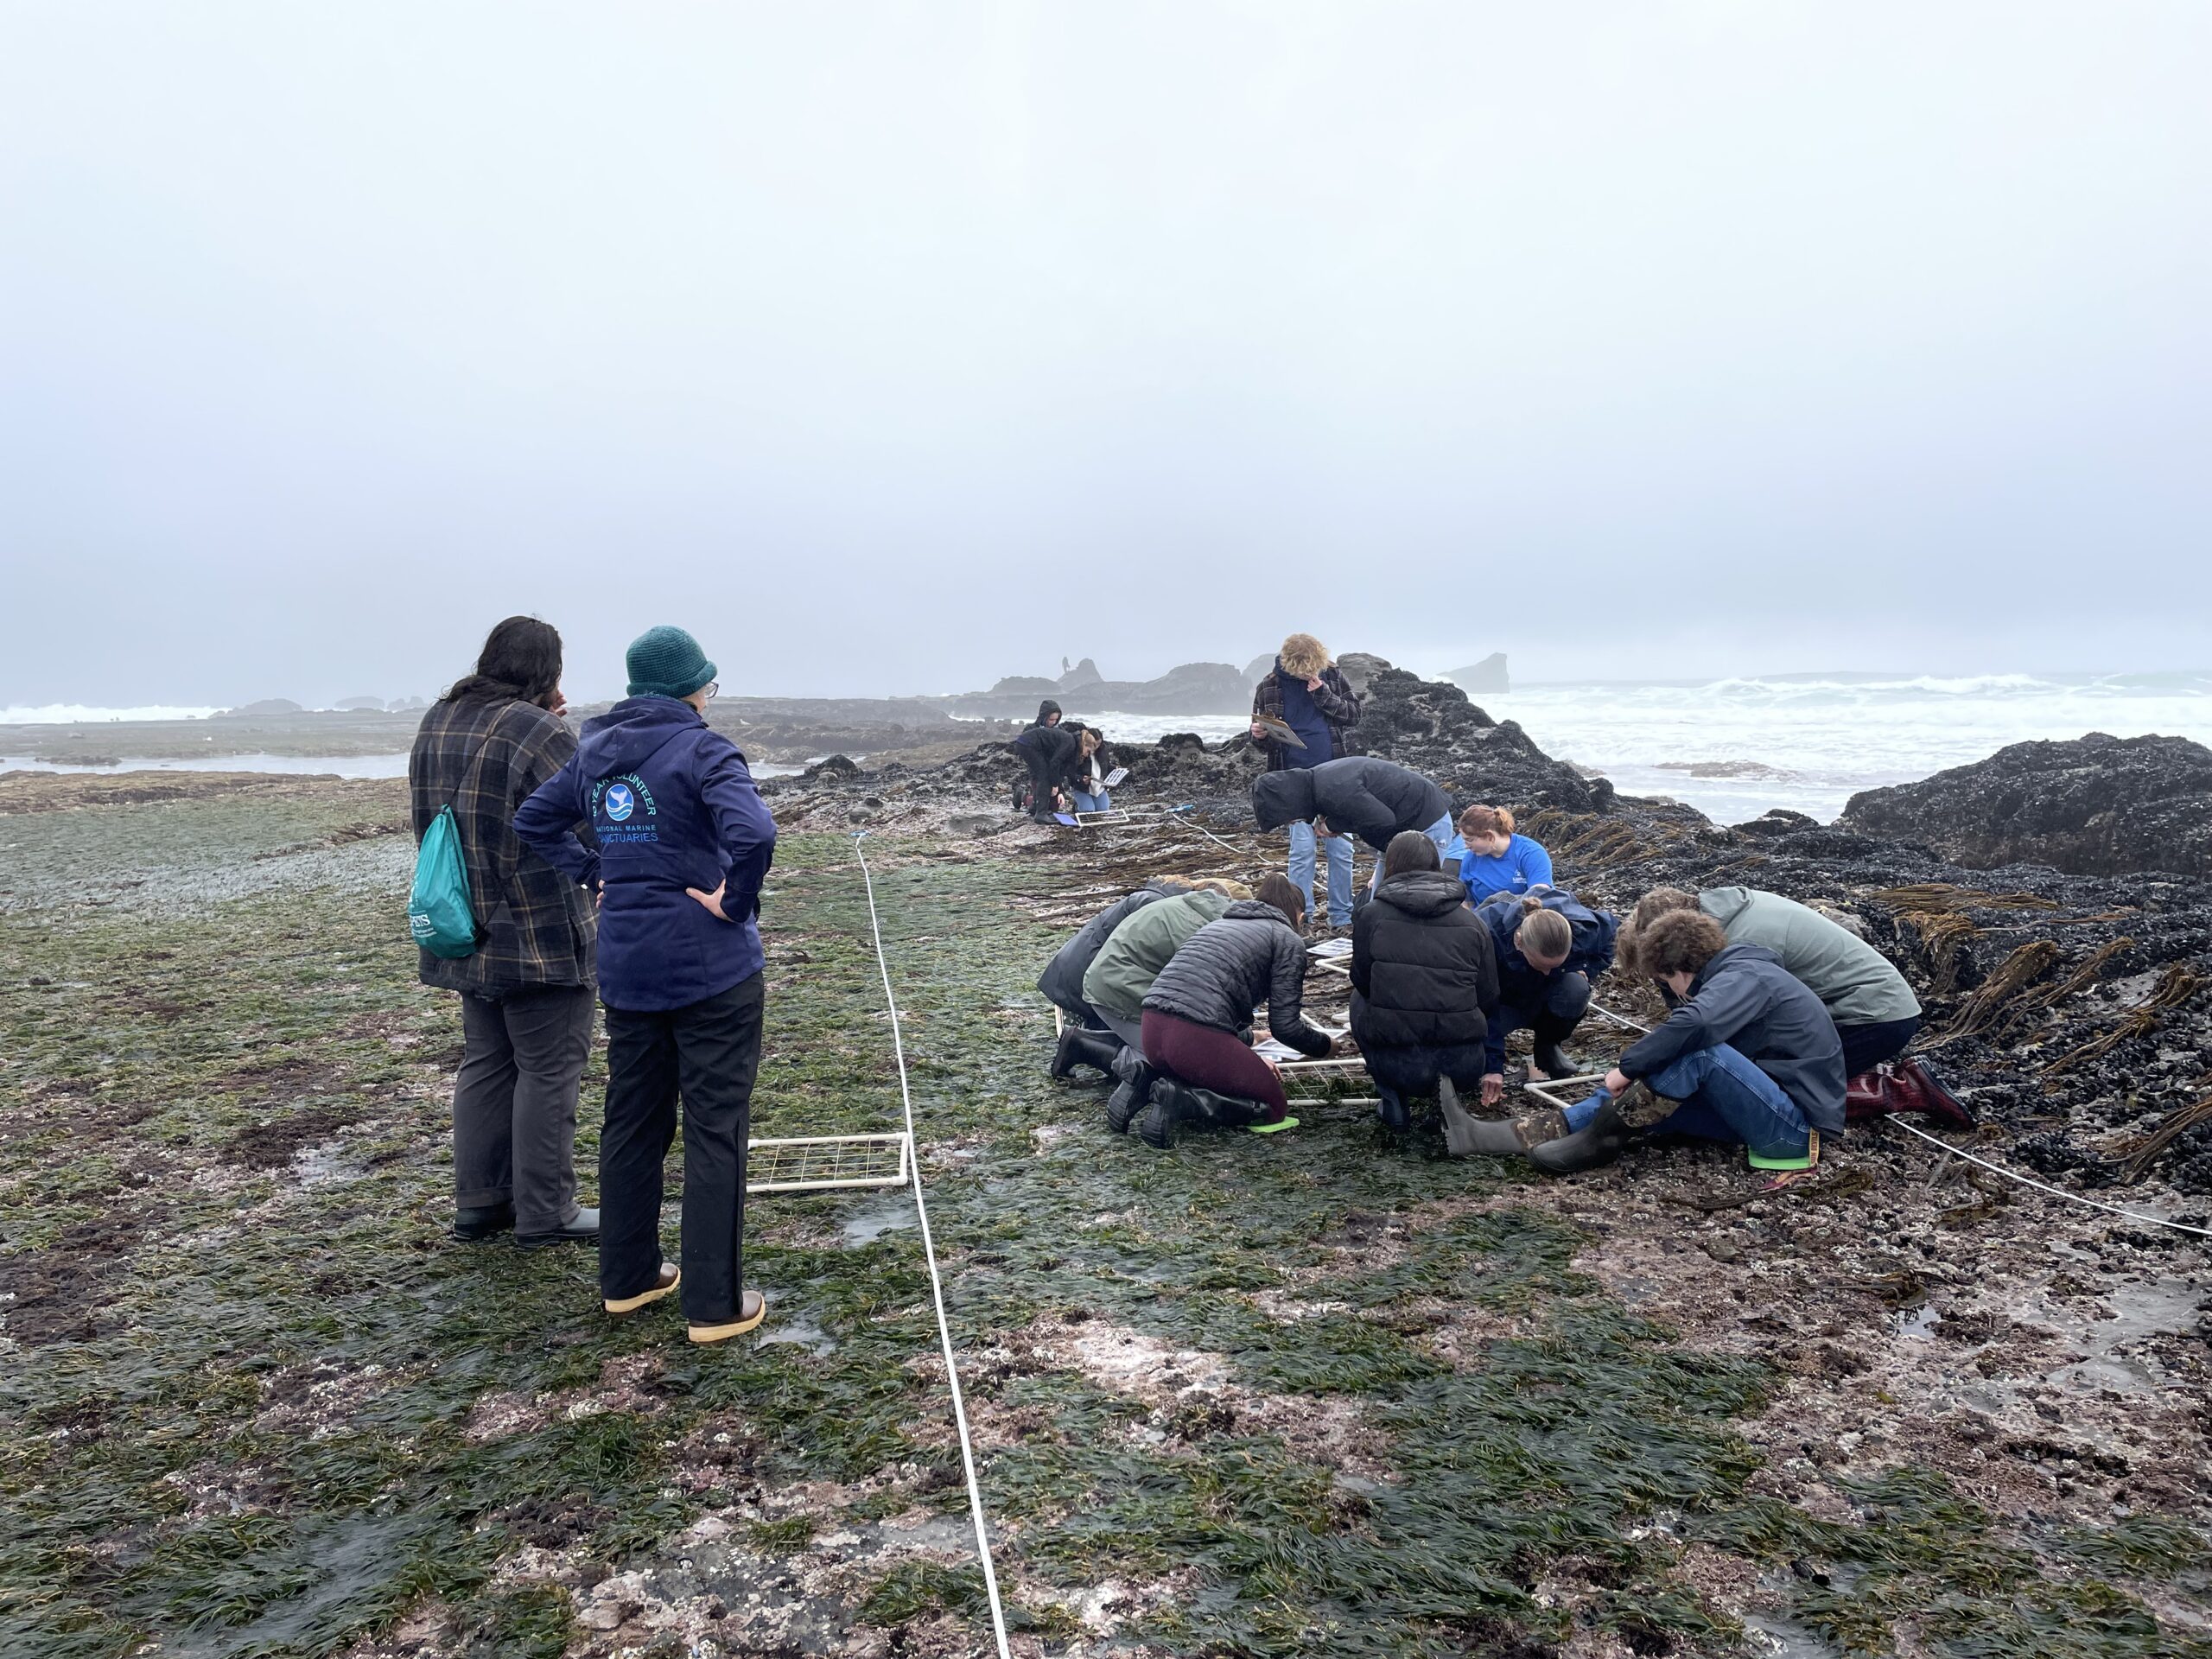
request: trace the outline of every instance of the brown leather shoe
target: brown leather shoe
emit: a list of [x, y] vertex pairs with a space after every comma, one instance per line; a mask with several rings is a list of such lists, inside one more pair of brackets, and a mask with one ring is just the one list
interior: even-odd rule
[[689, 1339], [695, 1344], [711, 1344], [724, 1341], [754, 1330], [763, 1322], [766, 1311], [765, 1298], [760, 1293], [749, 1289], [742, 1292], [740, 1318], [731, 1322], [709, 1325], [693, 1322], [689, 1325]]
[[626, 1314], [674, 1293], [680, 1284], [680, 1269], [676, 1264], [664, 1261], [661, 1264], [654, 1284], [645, 1291], [628, 1297], [605, 1300], [602, 1306], [608, 1314]]

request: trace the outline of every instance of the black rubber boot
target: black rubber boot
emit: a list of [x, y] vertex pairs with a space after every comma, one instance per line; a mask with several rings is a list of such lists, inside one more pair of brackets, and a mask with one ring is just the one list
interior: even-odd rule
[[1575, 1063], [1567, 1056], [1556, 1040], [1539, 1040], [1533, 1046], [1532, 1064], [1549, 1079], [1558, 1079], [1576, 1075]]
[[1395, 1090], [1377, 1083], [1376, 1092], [1378, 1097], [1377, 1116], [1381, 1122], [1392, 1130], [1402, 1132], [1409, 1127], [1409, 1116], [1402, 1096]]
[[1089, 1065], [1103, 1073], [1110, 1073], [1115, 1056], [1122, 1046], [1111, 1033], [1090, 1030], [1078, 1026], [1068, 1025], [1061, 1032], [1050, 1072], [1055, 1079], [1068, 1077], [1077, 1065]]
[[1181, 1084], [1164, 1077], [1156, 1078], [1143, 1112], [1135, 1119], [1135, 1131], [1146, 1144], [1158, 1150], [1170, 1149], [1173, 1145], [1181, 1122], [1180, 1097], [1185, 1091]]
[[1633, 1133], [1623, 1121], [1621, 1100], [1608, 1096], [1589, 1124], [1582, 1129], [1530, 1148], [1527, 1154], [1532, 1164], [1551, 1174], [1568, 1174], [1599, 1167], [1616, 1160], [1630, 1143]]
[[1105, 1121], [1112, 1133], [1124, 1133], [1148, 1103], [1157, 1075], [1136, 1051], [1125, 1046], [1117, 1054], [1110, 1069], [1118, 1084], [1105, 1103]]

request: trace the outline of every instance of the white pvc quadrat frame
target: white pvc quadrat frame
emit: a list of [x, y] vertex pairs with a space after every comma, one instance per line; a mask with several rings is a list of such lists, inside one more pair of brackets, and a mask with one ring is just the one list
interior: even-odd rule
[[1603, 1082], [1606, 1072], [1592, 1072], [1567, 1077], [1523, 1081], [1519, 1086], [1525, 1092], [1535, 1096], [1547, 1104], [1562, 1109], [1586, 1099]]
[[[910, 1179], [912, 1144], [905, 1132], [846, 1135], [755, 1139], [748, 1142], [747, 1193], [802, 1192], [905, 1185]], [[768, 1179], [755, 1179], [754, 1173], [765, 1160], [769, 1170]]]

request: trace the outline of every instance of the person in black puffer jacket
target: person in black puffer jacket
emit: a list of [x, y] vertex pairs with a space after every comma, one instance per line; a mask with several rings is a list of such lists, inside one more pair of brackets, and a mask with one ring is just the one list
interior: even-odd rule
[[1201, 928], [1177, 951], [1144, 999], [1141, 1027], [1144, 1060], [1160, 1075], [1137, 1130], [1150, 1145], [1166, 1147], [1180, 1121], [1199, 1117], [1223, 1126], [1288, 1126], [1287, 1099], [1274, 1069], [1249, 1046], [1248, 1026], [1259, 1003], [1267, 1002], [1272, 1035], [1300, 1053], [1317, 1058], [1332, 1052], [1332, 1040], [1302, 1019], [1302, 996], [1307, 954], [1301, 937], [1304, 902], [1286, 878], [1270, 874], [1258, 885], [1256, 899], [1232, 904], [1221, 918]]
[[1456, 875], [1442, 872], [1433, 842], [1419, 830], [1395, 836], [1388, 847], [1374, 900], [1357, 912], [1353, 926], [1351, 1031], [1381, 1098], [1379, 1115], [1394, 1129], [1408, 1126], [1403, 1094], [1427, 1095], [1442, 1079], [1473, 1096], [1487, 1067], [1487, 1014], [1498, 1006], [1499, 990], [1491, 932], [1464, 904], [1464, 888]]

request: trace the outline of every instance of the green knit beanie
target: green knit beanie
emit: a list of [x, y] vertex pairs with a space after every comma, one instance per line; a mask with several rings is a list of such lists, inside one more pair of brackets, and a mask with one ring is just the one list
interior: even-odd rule
[[693, 636], [680, 627], [665, 625], [651, 627], [630, 645], [626, 654], [628, 696], [655, 695], [684, 698], [716, 677], [716, 664], [707, 659]]

